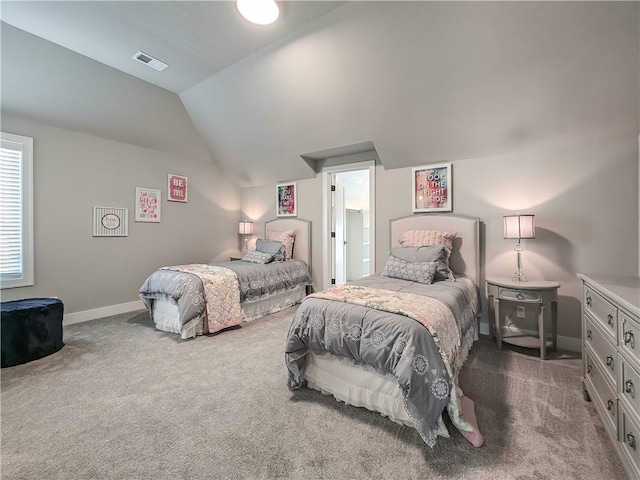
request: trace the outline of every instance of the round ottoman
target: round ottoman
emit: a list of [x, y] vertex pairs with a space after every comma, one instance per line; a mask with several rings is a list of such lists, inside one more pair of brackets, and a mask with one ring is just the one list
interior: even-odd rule
[[53, 298], [31, 298], [0, 303], [1, 328], [0, 337], [1, 348], [0, 352], [2, 368], [21, 364], [44, 357], [60, 350], [64, 344], [62, 340], [63, 336], [62, 322], [63, 318], [63, 301]]

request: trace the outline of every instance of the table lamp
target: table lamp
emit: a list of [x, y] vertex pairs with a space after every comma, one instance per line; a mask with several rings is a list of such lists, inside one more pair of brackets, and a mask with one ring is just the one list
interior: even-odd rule
[[523, 250], [520, 243], [520, 239], [531, 239], [535, 238], [535, 234], [534, 215], [523, 215], [519, 213], [516, 215], [504, 216], [504, 239], [516, 239], [516, 245], [515, 250], [517, 254], [517, 271], [512, 279], [514, 281], [525, 282], [526, 278], [522, 271], [522, 265], [521, 254]]
[[253, 222], [247, 220], [239, 221], [239, 234], [244, 236], [244, 253], [246, 254], [248, 250], [248, 236], [253, 234]]

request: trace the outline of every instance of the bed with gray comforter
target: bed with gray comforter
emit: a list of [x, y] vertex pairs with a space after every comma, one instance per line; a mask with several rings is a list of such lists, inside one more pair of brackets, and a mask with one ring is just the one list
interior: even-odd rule
[[[247, 302], [255, 302], [302, 287], [311, 283], [309, 271], [304, 261], [292, 260], [263, 264], [241, 261], [234, 261], [203, 265], [191, 265], [161, 268], [147, 278], [139, 290], [139, 295], [159, 329], [183, 334], [183, 339], [193, 335], [186, 332], [212, 333], [217, 330], [239, 323], [240, 304]], [[154, 318], [154, 303], [159, 300], [168, 300], [177, 307], [179, 318], [179, 331], [161, 328], [161, 322]], [[217, 325], [207, 329], [207, 313], [209, 317], [224, 315], [230, 317], [221, 319], [209, 318], [208, 325]], [[205, 322], [205, 327], [198, 330], [191, 327], [194, 322]], [[213, 302], [217, 302], [216, 310], [212, 310]], [[224, 281], [217, 278], [224, 276]]]
[[320, 355], [331, 355], [354, 364], [372, 368], [381, 375], [393, 377], [402, 391], [405, 409], [416, 429], [427, 444], [433, 446], [438, 435], [448, 436], [441, 415], [446, 410], [458, 428], [469, 430], [469, 425], [461, 419], [457, 380], [458, 374], [473, 343], [478, 337], [476, 316], [479, 310], [477, 286], [468, 278], [460, 277], [453, 281], [441, 281], [429, 285], [378, 275], [373, 275], [353, 283], [308, 296], [299, 307], [292, 322], [286, 342], [285, 361], [288, 371], [288, 387], [293, 390], [299, 389], [305, 385], [306, 356], [308, 352]]

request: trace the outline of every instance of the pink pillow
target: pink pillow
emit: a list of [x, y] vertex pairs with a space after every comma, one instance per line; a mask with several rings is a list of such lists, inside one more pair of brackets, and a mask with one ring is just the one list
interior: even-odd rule
[[399, 242], [402, 246], [409, 246], [418, 247], [422, 246], [443, 245], [451, 251], [453, 251], [453, 242], [458, 232], [450, 232], [430, 230], [410, 230], [402, 233]]
[[284, 245], [285, 249], [285, 260], [291, 259], [294, 245], [295, 237], [295, 230], [289, 230], [285, 231], [266, 231], [266, 240], [279, 241]]

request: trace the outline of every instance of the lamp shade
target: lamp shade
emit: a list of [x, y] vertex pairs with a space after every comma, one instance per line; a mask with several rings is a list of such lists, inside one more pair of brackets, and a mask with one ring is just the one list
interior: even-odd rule
[[239, 234], [244, 235], [249, 235], [253, 234], [253, 222], [247, 221], [249, 220], [239, 221]]
[[535, 238], [535, 234], [534, 215], [514, 215], [510, 216], [504, 216], [504, 239], [530, 239]]

